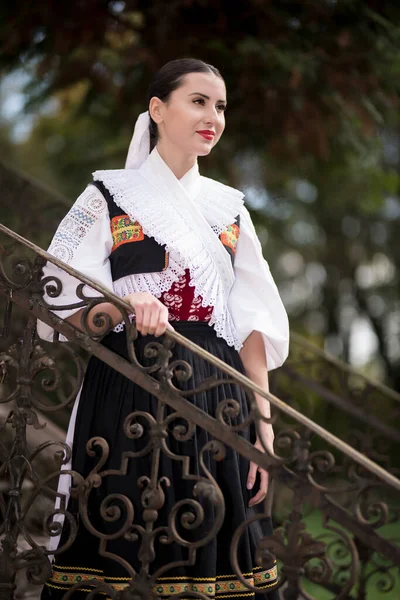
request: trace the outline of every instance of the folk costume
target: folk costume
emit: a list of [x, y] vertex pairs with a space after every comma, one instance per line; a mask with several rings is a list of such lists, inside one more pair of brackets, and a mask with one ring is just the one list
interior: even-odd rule
[[[242, 373], [244, 369], [238, 352], [253, 329], [262, 332], [269, 370], [281, 366], [288, 353], [288, 320], [240, 191], [200, 175], [196, 163], [179, 181], [155, 149], [148, 155], [148, 112], [138, 119], [126, 169], [95, 172], [93, 181], [78, 199], [60, 225], [49, 248], [49, 252], [122, 297], [133, 292], [149, 292], [167, 306], [173, 328]], [[150, 564], [150, 573], [174, 562], [179, 565], [162, 573], [152, 591], [162, 600], [185, 592], [201, 592], [211, 599], [257, 597], [240, 582], [230, 563], [229, 550], [233, 534], [241, 523], [261, 509], [247, 507], [252, 494], [246, 490], [249, 462], [228, 447], [222, 461], [215, 461], [211, 452], [201, 451], [213, 437], [197, 426], [192, 436], [174, 436], [171, 432], [176, 423], [172, 423], [165, 443], [169, 452], [160, 452], [159, 477], [165, 499], [153, 527], [167, 527], [171, 510], [177, 502], [186, 500], [174, 519], [179, 535], [197, 548], [190, 565], [188, 545], [166, 539], [166, 530], [155, 536], [153, 560]], [[140, 411], [156, 416], [159, 401], [97, 358], [91, 357], [81, 390], [74, 406], [66, 440], [72, 447], [72, 464], [65, 466], [87, 476], [100, 458], [87, 455], [86, 444], [91, 437], [100, 436], [108, 442], [110, 450], [104, 469], [120, 469], [122, 452], [137, 453], [129, 461], [126, 475], [111, 475], [104, 478], [101, 486], [90, 493], [89, 517], [96, 528], [106, 534], [116, 533], [124, 522], [123, 505], [119, 522], [106, 522], [100, 516], [100, 503], [110, 494], [125, 494], [134, 506], [134, 526], [144, 526], [142, 498], [144, 479], [150, 475], [152, 451], [146, 452], [148, 420], [137, 418], [145, 429], [142, 438], [133, 439], [124, 433], [124, 421], [131, 412]], [[43, 589], [42, 600], [61, 598], [73, 584], [95, 578], [121, 590], [130, 578], [122, 565], [108, 556], [99, 555], [99, 540], [80, 523], [77, 536], [70, 548], [55, 557], [52, 575]], [[272, 532], [270, 519], [264, 519], [245, 529], [240, 539], [237, 554], [240, 569], [247, 581], [266, 593], [276, 580], [276, 565], [266, 570], [256, 566], [255, 553], [259, 537]], [[225, 384], [188, 397], [200, 409], [215, 417], [220, 403], [227, 398], [239, 402], [240, 415], [231, 418], [232, 425], [246, 420], [249, 409], [246, 393], [236, 385]], [[182, 456], [189, 456], [189, 474], [206, 476], [204, 466], [216, 481], [225, 499], [225, 517], [217, 534], [205, 546], [201, 543], [220, 516], [220, 507], [195, 488], [195, 479], [184, 475]], [[141, 539], [138, 528], [130, 536], [107, 540], [105, 551], [126, 560], [139, 574]], [[177, 344], [173, 349], [173, 359], [187, 361], [194, 369], [185, 389], [197, 388], [211, 374], [223, 378], [223, 373]], [[48, 263], [43, 274], [62, 279], [63, 288], [59, 298], [45, 298], [49, 303], [63, 305], [79, 302], [76, 293], [77, 280]], [[121, 323], [101, 340], [106, 347], [127, 358], [125, 327]], [[182, 525], [182, 512], [190, 511], [190, 500], [200, 502], [205, 517], [190, 530]], [[154, 337], [139, 335], [135, 348], [138, 359], [144, 366], [152, 363], [143, 350]], [[38, 330], [40, 337], [52, 341], [53, 330], [39, 321]], [[58, 493], [68, 495], [70, 477], [61, 476]], [[92, 588], [83, 586], [72, 598], [84, 598]], [[68, 510], [78, 516], [77, 501], [69, 498]], [[254, 432], [246, 431], [239, 434], [254, 442]], [[63, 319], [74, 313], [72, 309], [57, 312]], [[69, 529], [64, 525], [60, 545], [65, 541]], [[85, 286], [86, 295], [98, 295], [96, 291]], [[59, 539], [51, 538], [50, 549], [56, 548]], [[261, 597], [277, 599], [276, 591]], [[165, 406], [165, 418], [174, 411]]]

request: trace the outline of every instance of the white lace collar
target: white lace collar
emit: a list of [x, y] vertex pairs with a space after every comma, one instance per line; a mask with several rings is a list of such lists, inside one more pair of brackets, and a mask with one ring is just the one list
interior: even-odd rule
[[228, 225], [232, 224], [240, 212], [243, 202], [244, 196], [242, 192], [212, 179], [200, 175], [198, 162], [178, 181], [155, 147], [149, 156], [138, 171], [154, 183], [154, 179], [164, 179], [171, 187], [176, 188], [182, 186], [208, 222], [218, 234], [225, 230]]
[[[193, 167], [187, 171], [181, 179], [179, 179], [179, 183], [184, 187], [191, 198], [195, 199], [198, 194], [199, 194], [201, 185], [201, 177], [199, 172], [199, 168], [197, 160]], [[157, 149], [155, 147], [154, 151], [155, 157], [157, 154], [161, 161], [162, 159]]]
[[[202, 296], [204, 306], [213, 306], [213, 312], [209, 325], [214, 325], [217, 334], [229, 340], [231, 344], [240, 346], [232, 320], [227, 309], [227, 301], [234, 279], [234, 274], [230, 258], [217, 236], [233, 223], [243, 204], [243, 194], [239, 191], [200, 175], [196, 163], [179, 181], [155, 148], [139, 169], [128, 169], [104, 171], [96, 171], [93, 175], [95, 180], [101, 180], [112, 195], [117, 205], [129, 215], [131, 219], [139, 221], [145, 234], [153, 238], [159, 243], [165, 245], [173, 264], [177, 263], [182, 269], [190, 269], [191, 283], [195, 289], [195, 296]], [[159, 290], [163, 288], [162, 281], [164, 277], [175, 280], [180, 276], [178, 267], [174, 273], [164, 272], [156, 275], [160, 280]]]

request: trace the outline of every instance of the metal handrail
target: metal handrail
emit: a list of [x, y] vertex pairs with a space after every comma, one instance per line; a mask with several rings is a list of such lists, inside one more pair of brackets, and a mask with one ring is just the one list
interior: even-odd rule
[[348, 374], [354, 375], [368, 385], [396, 402], [400, 403], [400, 393], [392, 389], [380, 382], [375, 381], [360, 371], [334, 356], [328, 353], [295, 332], [291, 332], [291, 339], [297, 344], [303, 348], [310, 351], [339, 370]]
[[[274, 395], [255, 384], [250, 379], [183, 336], [175, 331], [167, 330], [166, 335], [173, 340], [209, 362], [234, 379], [247, 390], [253, 392], [269, 401], [274, 406], [287, 415], [293, 418], [299, 423], [322, 438], [334, 447], [356, 462], [376, 477], [396, 490], [400, 492], [400, 480], [384, 469], [369, 458], [362, 454], [327, 430], [299, 412]], [[0, 232], [20, 243], [48, 261], [49, 261], [99, 292], [109, 301], [124, 310], [133, 313], [131, 306], [107, 288], [97, 283], [79, 272], [5, 226], [0, 223]], [[68, 325], [74, 330], [74, 326]]]
[[[338, 358], [321, 349], [321, 348], [296, 332], [291, 331], [291, 340], [303, 348], [310, 351], [325, 361], [343, 372], [353, 375], [362, 380], [369, 386], [375, 389], [386, 396], [400, 403], [400, 393], [393, 390], [384, 384], [376, 381], [372, 379], [360, 371]], [[52, 196], [59, 203], [64, 206], [70, 207], [72, 203], [63, 195], [56, 190], [28, 174], [23, 173], [2, 158], [0, 161], [0, 166], [2, 166], [8, 171], [19, 178], [25, 180], [28, 184], [42, 192]]]

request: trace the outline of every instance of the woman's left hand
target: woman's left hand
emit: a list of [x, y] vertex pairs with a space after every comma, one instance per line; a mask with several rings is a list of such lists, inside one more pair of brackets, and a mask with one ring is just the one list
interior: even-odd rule
[[[258, 491], [254, 497], [250, 499], [248, 506], [251, 507], [261, 503], [266, 498], [268, 487], [269, 476], [268, 471], [260, 467], [254, 462], [250, 462], [249, 471], [247, 481], [247, 489], [249, 490], [253, 489], [254, 484], [256, 480], [257, 470], [260, 474], [260, 486]], [[271, 448], [273, 454], [273, 433], [271, 439], [268, 435], [264, 445], [269, 449]], [[262, 452], [266, 452], [258, 437], [254, 445], [253, 446]]]

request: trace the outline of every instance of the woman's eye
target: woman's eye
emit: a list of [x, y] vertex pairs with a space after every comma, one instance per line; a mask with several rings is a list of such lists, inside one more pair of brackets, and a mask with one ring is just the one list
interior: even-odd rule
[[[193, 100], [194, 103], [199, 103], [202, 105], [206, 104], [205, 103], [205, 99], [204, 98], [201, 98]], [[226, 105], [222, 104], [218, 104], [220, 105], [217, 105], [217, 110], [220, 111], [226, 111]]]

